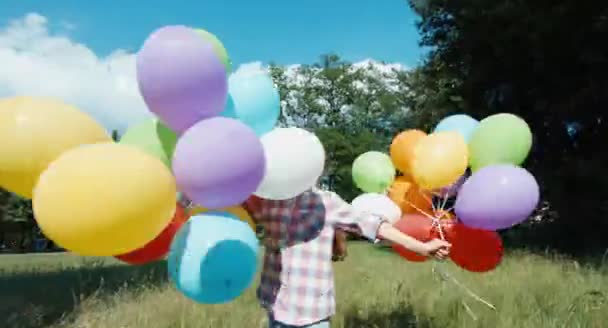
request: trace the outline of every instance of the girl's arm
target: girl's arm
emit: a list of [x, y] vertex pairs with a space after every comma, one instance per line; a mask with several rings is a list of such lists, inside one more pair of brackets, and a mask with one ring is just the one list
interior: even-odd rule
[[443, 259], [449, 255], [449, 249], [452, 245], [446, 241], [438, 239], [435, 239], [428, 242], [422, 242], [408, 235], [401, 232], [389, 223], [385, 223], [380, 226], [378, 233], [381, 237], [389, 241], [402, 246], [412, 251], [424, 256], [434, 256], [439, 259]]
[[369, 213], [355, 211], [352, 206], [340, 198], [337, 194], [328, 192], [325, 197], [327, 197], [327, 202], [332, 208], [334, 213], [331, 217], [335, 226], [349, 232], [361, 235], [371, 240], [375, 240], [380, 237], [393, 243], [398, 244], [412, 251], [424, 256], [434, 256], [440, 259], [447, 257], [451, 245], [446, 241], [435, 239], [425, 243], [401, 232], [395, 228], [386, 220], [376, 215]]

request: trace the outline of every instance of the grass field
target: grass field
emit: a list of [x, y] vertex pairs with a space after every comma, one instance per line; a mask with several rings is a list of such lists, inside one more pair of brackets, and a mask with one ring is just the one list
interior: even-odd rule
[[[496, 271], [484, 274], [466, 273], [448, 263], [444, 267], [458, 280], [482, 297], [496, 306], [496, 312], [474, 300], [452, 283], [442, 281], [432, 273], [432, 264], [407, 263], [388, 251], [360, 243], [350, 243], [347, 261], [336, 264], [338, 314], [332, 323], [332, 327], [467, 327], [529, 328], [552, 327], [608, 327], [608, 270], [581, 266], [574, 261], [520, 253], [510, 254]], [[265, 317], [256, 302], [253, 288], [230, 305], [208, 306], [193, 303], [174, 290], [166, 280], [165, 263], [158, 263], [141, 267], [125, 266], [112, 259], [82, 258], [65, 254], [42, 255], [0, 255], [0, 321], [2, 327], [150, 327], [265, 327]]]

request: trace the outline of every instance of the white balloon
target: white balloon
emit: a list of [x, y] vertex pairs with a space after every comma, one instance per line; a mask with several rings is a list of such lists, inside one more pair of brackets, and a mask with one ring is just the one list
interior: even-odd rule
[[325, 150], [318, 137], [312, 133], [302, 129], [301, 128], [276, 128], [261, 137], [261, 141], [264, 148], [266, 163], [266, 174], [257, 190], [254, 194], [261, 198], [275, 200], [290, 199], [313, 187], [323, 172], [325, 161]]
[[388, 196], [382, 194], [372, 193], [365, 193], [355, 198], [351, 204], [356, 211], [368, 213], [381, 216], [392, 224], [398, 221], [402, 217], [402, 212], [398, 205], [393, 202]]

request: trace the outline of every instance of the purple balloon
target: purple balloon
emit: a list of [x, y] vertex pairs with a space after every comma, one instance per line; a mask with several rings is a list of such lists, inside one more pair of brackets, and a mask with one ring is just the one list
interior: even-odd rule
[[262, 143], [253, 130], [238, 120], [221, 117], [216, 117], [198, 122], [184, 133], [178, 140], [173, 157], [172, 167], [179, 190], [196, 204], [211, 209], [218, 209], [243, 203], [259, 186], [265, 174], [266, 163]]
[[513, 165], [499, 164], [485, 167], [476, 172], [462, 185], [455, 204], [455, 212], [457, 216], [465, 225], [475, 228], [487, 230], [495, 230], [506, 229], [527, 219], [535, 209], [538, 204], [540, 196], [539, 187], [535, 178], [525, 169]]
[[159, 119], [179, 135], [200, 120], [218, 115], [224, 109], [227, 98], [227, 79], [225, 69], [218, 56], [214, 53], [213, 46], [192, 29], [182, 26], [167, 26], [157, 30], [148, 37], [136, 58], [136, 66], [137, 78], [140, 92], [149, 110], [157, 115]]

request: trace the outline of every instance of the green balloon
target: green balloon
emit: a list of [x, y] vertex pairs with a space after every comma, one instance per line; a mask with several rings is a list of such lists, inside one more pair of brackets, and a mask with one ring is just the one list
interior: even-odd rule
[[177, 135], [171, 130], [156, 119], [150, 119], [130, 127], [121, 138], [119, 143], [124, 144], [131, 145], [141, 149], [147, 153], [159, 159], [169, 168], [171, 168], [172, 157], [177, 141]]
[[501, 113], [490, 116], [481, 121], [473, 135], [469, 143], [469, 162], [472, 170], [476, 171], [489, 165], [498, 164], [508, 164], [521, 165], [527, 157], [531, 149], [532, 143], [532, 133], [527, 123], [521, 118], [515, 115], [506, 113]]
[[231, 73], [231, 62], [228, 55], [227, 51], [222, 43], [215, 35], [208, 32], [202, 29], [195, 29], [203, 38], [211, 43], [213, 47], [214, 51], [219, 58], [222, 63], [225, 67], [227, 74]]
[[396, 170], [390, 157], [383, 153], [375, 151], [371, 151], [363, 154], [356, 158], [353, 164], [352, 170], [352, 174], [355, 185], [363, 191], [370, 193], [382, 193], [386, 191], [394, 181], [396, 173]]

